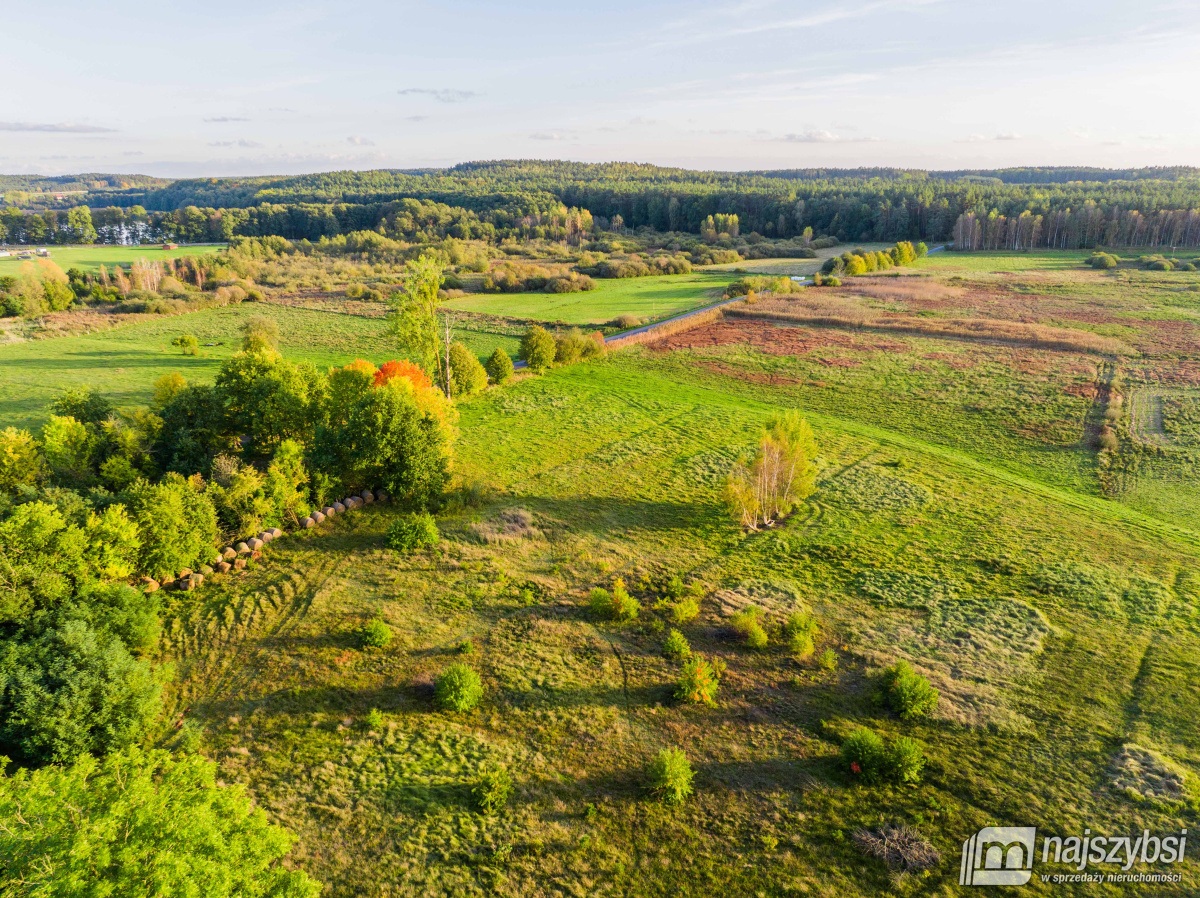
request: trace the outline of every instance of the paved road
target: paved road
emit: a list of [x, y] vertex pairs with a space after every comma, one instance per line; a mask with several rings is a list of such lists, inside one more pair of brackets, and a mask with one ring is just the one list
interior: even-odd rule
[[[617, 341], [639, 334], [647, 332], [664, 324], [685, 319], [704, 312], [740, 301], [743, 297], [736, 297], [696, 309], [665, 319], [605, 337], [606, 344]], [[939, 245], [928, 250], [927, 255], [946, 249], [945, 245]], [[514, 369], [520, 369], [526, 367], [526, 363], [522, 361], [514, 361]], [[798, 282], [803, 286], [810, 286], [814, 282], [809, 278]]]

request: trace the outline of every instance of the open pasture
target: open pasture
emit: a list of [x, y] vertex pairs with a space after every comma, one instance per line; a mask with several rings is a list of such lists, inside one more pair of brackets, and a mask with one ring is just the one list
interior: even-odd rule
[[[218, 252], [224, 248], [224, 244], [200, 244], [196, 245], [182, 245], [172, 250], [163, 250], [160, 245], [132, 246], [91, 245], [87, 246], [49, 246], [51, 260], [64, 270], [75, 267], [87, 272], [97, 272], [102, 264], [110, 268], [115, 265], [126, 267], [141, 259], [158, 261], [186, 256], [206, 255]], [[23, 260], [16, 257], [19, 252], [26, 251], [25, 247], [7, 247], [14, 255], [0, 258], [0, 275], [15, 274]]]
[[602, 325], [622, 315], [630, 315], [649, 320], [666, 318], [719, 300], [726, 286], [737, 278], [732, 272], [701, 270], [688, 274], [616, 279], [596, 279], [597, 290], [565, 294], [529, 293], [501, 294], [474, 294], [449, 300], [443, 304], [446, 308], [471, 312], [577, 325]]

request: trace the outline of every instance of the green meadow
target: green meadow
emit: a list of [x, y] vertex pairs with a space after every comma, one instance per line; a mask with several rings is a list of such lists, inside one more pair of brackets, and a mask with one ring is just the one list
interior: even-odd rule
[[[374, 504], [277, 541], [245, 573], [212, 576], [197, 592], [168, 592], [160, 656], [171, 676], [157, 744], [172, 745], [183, 721], [227, 783], [243, 784], [265, 813], [298, 835], [287, 863], [308, 870], [331, 896], [478, 895], [485, 896], [957, 896], [961, 844], [984, 825], [1037, 825], [1040, 835], [1159, 833], [1200, 825], [1200, 524], [1200, 295], [1196, 273], [1092, 272], [1081, 253], [935, 254], [901, 278], [861, 278], [819, 295], [916, 318], [1025, 321], [1122, 340], [1120, 353], [1047, 348], [997, 338], [945, 336], [734, 317], [488, 390], [458, 403], [453, 492], [437, 515], [440, 543], [408, 555], [387, 548], [399, 508]], [[0, 345], [0, 426], [36, 427], [60, 389], [89, 384], [126, 406], [144, 403], [163, 372], [208, 381], [237, 348], [241, 323], [264, 310], [278, 320], [283, 354], [325, 366], [394, 356], [382, 319], [246, 303], [79, 336]], [[724, 506], [725, 478], [777, 413], [797, 409], [813, 428], [817, 446], [815, 491], [779, 526], [747, 533]], [[451, 309], [579, 324], [601, 323], [624, 313], [656, 318], [709, 303], [735, 273], [603, 281], [593, 293], [468, 296], [450, 301]], [[918, 742], [926, 762], [918, 782], [865, 784], [840, 757], [842, 743], [857, 727]], [[714, 708], [676, 700], [680, 664], [663, 650], [673, 628], [701, 655], [725, 663]], [[903, 720], [880, 699], [880, 672], [907, 660], [940, 692], [932, 715]], [[905, 825], [938, 854], [927, 870], [890, 865], [861, 849], [861, 833]], [[646, 768], [662, 748], [683, 749], [695, 770], [694, 794], [677, 808], [651, 794]], [[485, 691], [478, 708], [458, 714], [436, 708], [433, 681], [453, 661], [478, 671]], [[620, 579], [640, 606], [632, 620], [604, 620], [589, 608], [589, 594]], [[1032, 895], [1142, 895], [1143, 886], [1044, 883], [1037, 875], [1022, 889]], [[482, 813], [471, 791], [499, 765], [511, 772], [514, 793], [500, 810]], [[811, 651], [792, 652], [782, 627], [794, 612], [811, 612], [819, 628]], [[758, 607], [768, 642], [753, 648], [731, 627], [736, 613]], [[516, 356], [516, 337], [464, 330], [469, 347], [483, 358], [498, 344]], [[375, 617], [392, 628], [390, 645], [368, 649], [356, 633]], [[1200, 892], [1200, 871], [1189, 860], [1164, 896]], [[220, 345], [183, 357], [169, 343], [180, 332]], [[680, 593], [697, 601], [695, 616], [678, 613]], [[1039, 864], [1038, 873], [1072, 872], [1066, 864]]]
[[704, 270], [689, 274], [617, 279], [596, 279], [597, 290], [580, 293], [560, 294], [532, 293], [506, 294], [474, 294], [449, 300], [443, 304], [447, 309], [578, 325], [602, 325], [621, 315], [632, 315], [649, 320], [665, 318], [718, 301], [727, 285], [738, 277], [733, 272]]
[[[158, 261], [185, 256], [205, 255], [218, 252], [224, 248], [223, 244], [183, 245], [173, 250], [163, 250], [160, 245], [140, 246], [110, 246], [102, 245], [80, 246], [50, 246], [50, 259], [65, 271], [73, 266], [89, 273], [98, 271], [101, 265], [109, 267], [116, 265], [127, 267], [140, 259]], [[0, 275], [13, 274], [24, 260], [16, 258], [17, 249], [13, 249], [14, 256], [0, 258]]]

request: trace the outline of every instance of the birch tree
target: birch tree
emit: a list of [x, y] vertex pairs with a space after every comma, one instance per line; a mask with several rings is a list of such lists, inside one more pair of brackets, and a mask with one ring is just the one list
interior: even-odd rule
[[738, 462], [726, 480], [726, 499], [729, 509], [744, 527], [751, 530], [772, 526], [813, 492], [816, 472], [815, 462], [816, 445], [810, 426], [796, 411], [791, 411], [773, 419], [762, 432], [754, 459]]

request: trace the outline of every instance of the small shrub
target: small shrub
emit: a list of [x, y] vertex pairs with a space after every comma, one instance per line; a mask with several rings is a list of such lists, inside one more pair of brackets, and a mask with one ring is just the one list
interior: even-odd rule
[[690, 656], [684, 663], [675, 694], [676, 698], [682, 703], [701, 703], [712, 707], [716, 705], [715, 699], [718, 689], [721, 676], [725, 668], [724, 663], [719, 659], [710, 662], [698, 653]]
[[536, 373], [541, 373], [553, 364], [557, 347], [554, 337], [539, 325], [532, 325], [521, 340], [519, 357], [526, 362], [530, 370]]
[[822, 669], [831, 672], [837, 671], [838, 663], [838, 659], [836, 653], [831, 649], [826, 649], [819, 658], [819, 664]]
[[616, 620], [629, 621], [637, 619], [641, 609], [640, 603], [627, 593], [623, 580], [619, 578], [614, 581], [612, 593], [613, 615]]
[[485, 368], [489, 378], [493, 384], [500, 385], [508, 381], [512, 376], [514, 368], [511, 359], [503, 349], [497, 347], [487, 361]]
[[476, 808], [481, 813], [490, 815], [498, 811], [507, 804], [513, 789], [512, 779], [506, 768], [499, 766], [484, 771], [472, 792]]
[[450, 665], [435, 681], [435, 702], [443, 709], [461, 712], [469, 711], [477, 705], [483, 694], [482, 684], [478, 673], [464, 664], [456, 662]]
[[755, 606], [749, 605], [729, 619], [730, 626], [744, 641], [747, 646], [756, 649], [766, 648], [768, 642], [768, 636], [761, 623], [762, 611]]
[[381, 619], [375, 618], [358, 630], [358, 640], [361, 648], [384, 648], [389, 645], [393, 637], [393, 633], [390, 627]]
[[388, 546], [398, 552], [407, 553], [436, 545], [439, 540], [439, 533], [433, 517], [427, 511], [413, 514], [407, 514], [397, 519], [389, 528], [387, 535]]
[[623, 314], [614, 319], [610, 322], [610, 326], [623, 330], [635, 328], [640, 326], [644, 323], [642, 318], [629, 314]]
[[197, 354], [199, 345], [197, 338], [189, 334], [179, 336], [172, 340], [171, 345], [179, 349], [182, 354], [193, 356]]
[[888, 754], [880, 735], [868, 729], [858, 728], [848, 735], [841, 745], [841, 755], [844, 765], [850, 773], [869, 784], [879, 782], [886, 775]]
[[917, 673], [906, 661], [899, 661], [885, 670], [882, 679], [882, 697], [887, 705], [904, 719], [927, 716], [933, 711], [937, 704], [939, 695], [926, 678]]
[[686, 660], [691, 654], [690, 646], [686, 638], [677, 630], [672, 628], [669, 632], [663, 646], [665, 654], [679, 660]]
[[809, 658], [815, 649], [815, 641], [819, 632], [815, 620], [809, 612], [796, 612], [789, 616], [784, 629], [789, 641], [789, 651], [798, 658]]
[[468, 655], [473, 653], [474, 649], [474, 643], [469, 639], [464, 639], [458, 644], [457, 648], [458, 654]]
[[599, 587], [592, 589], [589, 595], [589, 608], [592, 613], [598, 617], [607, 619], [613, 617], [613, 604], [611, 595], [608, 591]]
[[900, 737], [889, 747], [887, 758], [887, 771], [889, 778], [896, 782], [914, 784], [920, 781], [925, 763], [922, 747], [914, 740], [908, 737]]
[[674, 749], [662, 750], [649, 767], [649, 781], [652, 792], [667, 804], [681, 804], [692, 794], [694, 773], [686, 755], [682, 750]]
[[673, 605], [671, 609], [671, 616], [674, 621], [679, 624], [685, 624], [694, 619], [700, 614], [700, 605], [698, 599], [691, 597], [687, 597], [680, 600]]
[[382, 712], [376, 708], [372, 708], [364, 717], [362, 722], [364, 727], [369, 730], [377, 731], [383, 727], [385, 722]]

